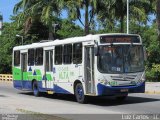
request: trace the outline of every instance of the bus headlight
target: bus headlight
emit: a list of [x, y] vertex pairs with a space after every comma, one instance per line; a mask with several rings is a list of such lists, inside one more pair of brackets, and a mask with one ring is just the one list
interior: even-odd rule
[[106, 80], [100, 80], [100, 83], [106, 85], [108, 85], [108, 81]]

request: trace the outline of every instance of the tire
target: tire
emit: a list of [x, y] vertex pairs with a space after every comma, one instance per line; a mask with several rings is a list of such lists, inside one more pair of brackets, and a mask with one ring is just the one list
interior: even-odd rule
[[37, 97], [40, 95], [39, 88], [38, 90], [38, 85], [36, 81], [33, 82], [33, 88], [32, 86], [33, 90], [33, 95]]
[[83, 87], [81, 83], [77, 83], [75, 87], [75, 95], [77, 102], [82, 103], [82, 104], [87, 102], [87, 96], [84, 95], [84, 91]]

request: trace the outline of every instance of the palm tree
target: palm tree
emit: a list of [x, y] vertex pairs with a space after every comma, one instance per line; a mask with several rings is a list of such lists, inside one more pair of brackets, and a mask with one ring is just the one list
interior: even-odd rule
[[[121, 27], [119, 28], [121, 28], [120, 32], [124, 32], [124, 22], [127, 12], [126, 14], [127, 10], [127, 1], [125, 0], [110, 0], [106, 1], [103, 8], [99, 15], [98, 15], [100, 19], [105, 20], [101, 18], [103, 18], [107, 15], [110, 15], [106, 17], [107, 21], [113, 21], [114, 24], [115, 20], [118, 21], [119, 21]], [[148, 19], [147, 16], [148, 18], [148, 13], [151, 11], [152, 7], [151, 1], [153, 0], [131, 0], [129, 1], [130, 7], [130, 17], [135, 20], [140, 20], [144, 22]], [[107, 7], [108, 6], [110, 7]]]
[[[67, 10], [69, 14], [69, 18], [74, 19], [72, 20], [76, 20], [78, 19], [82, 25], [83, 27], [84, 25], [85, 33], [85, 34], [89, 34], [90, 26], [93, 21], [93, 20], [95, 16], [99, 11], [100, 9], [99, 10], [100, 1], [96, 0], [76, 0], [78, 1], [74, 0], [66, 0], [65, 3], [66, 1], [66, 5], [65, 7]], [[84, 23], [82, 20], [82, 10], [84, 10]]]
[[[18, 17], [20, 22], [21, 18], [25, 19], [25, 30], [28, 31], [33, 22], [33, 21], [38, 20], [42, 22], [43, 23], [48, 26], [49, 30], [49, 39], [53, 39], [53, 27], [52, 25], [55, 18], [54, 16], [58, 17], [61, 11], [63, 3], [63, 0], [32, 0], [21, 0], [20, 2], [15, 5], [14, 9], [14, 13], [18, 13], [19, 13]], [[22, 12], [18, 12], [22, 10], [24, 11]]]
[[16, 19], [17, 21], [19, 26], [24, 25], [24, 32], [27, 33], [27, 32], [31, 26], [33, 22], [34, 19], [35, 21], [35, 16], [37, 15], [33, 15], [30, 11], [32, 10], [30, 8], [36, 1], [33, 2], [32, 0], [22, 0], [14, 6], [13, 13], [16, 14], [17, 14]]

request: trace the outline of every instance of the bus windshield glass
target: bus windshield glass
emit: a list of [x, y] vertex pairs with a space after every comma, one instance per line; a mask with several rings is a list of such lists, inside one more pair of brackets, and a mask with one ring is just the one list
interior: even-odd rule
[[98, 68], [100, 72], [105, 73], [116, 73], [114, 74], [123, 73], [129, 73], [140, 72], [144, 71], [144, 62], [143, 47], [140, 45], [111, 45], [113, 46], [105, 45], [101, 45], [103, 46], [99, 46], [98, 64]]

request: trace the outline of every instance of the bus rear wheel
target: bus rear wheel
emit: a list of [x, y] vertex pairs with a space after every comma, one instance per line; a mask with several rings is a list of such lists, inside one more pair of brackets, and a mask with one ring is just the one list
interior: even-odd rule
[[83, 87], [81, 83], [77, 83], [75, 87], [75, 95], [77, 102], [82, 103], [86, 103], [87, 101], [87, 96], [84, 95], [84, 91]]
[[33, 90], [33, 95], [37, 97], [40, 95], [39, 88], [38, 90], [38, 85], [36, 81], [34, 81], [32, 86]]

